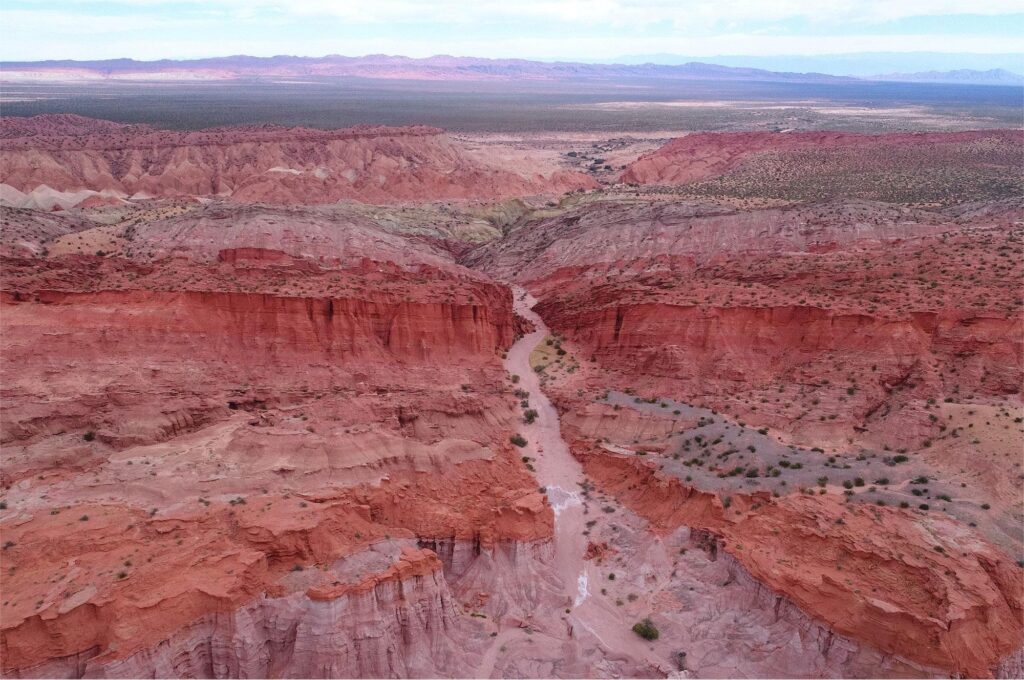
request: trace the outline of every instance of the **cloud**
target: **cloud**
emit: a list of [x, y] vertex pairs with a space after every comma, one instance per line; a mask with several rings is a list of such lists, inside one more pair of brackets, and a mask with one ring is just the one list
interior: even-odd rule
[[[1021, 13], [1020, 0], [834, 0], [420, 0], [119, 0], [103, 3], [92, 0], [63, 0], [62, 7], [75, 8], [75, 13], [103, 8], [103, 15], [117, 11], [168, 9], [252, 15], [259, 13], [281, 17], [325, 16], [357, 23], [420, 22], [435, 23], [496, 23], [513, 19], [538, 20], [569, 24], [602, 25], [639, 28], [667, 22], [679, 27], [694, 25], [726, 25], [738, 23], [802, 20], [822, 25], [855, 23], [874, 24], [915, 17], [976, 15], [993, 16]], [[7, 4], [31, 11], [53, 9], [51, 0], [7, 0]]]
[[200, 27], [206, 25], [202, 20], [142, 15], [101, 16], [66, 12], [49, 9], [40, 10], [12, 10], [0, 11], [0, 18], [3, 28], [2, 36], [5, 41], [22, 39], [27, 42], [46, 43], [45, 34], [86, 36], [113, 33], [132, 33], [165, 30], [171, 28]]
[[[599, 60], [610, 55], [660, 52], [692, 55], [739, 54], [827, 54], [858, 51], [1020, 52], [1019, 38], [983, 34], [975, 22], [973, 35], [960, 26], [957, 16], [989, 16], [988, 25], [1021, 10], [1019, 0], [779, 0], [112, 0], [63, 0], [59, 8], [49, 0], [4, 0], [0, 5], [0, 56], [6, 59], [80, 58], [184, 58], [241, 53], [258, 55], [291, 54], [305, 55], [386, 53], [425, 56], [440, 53], [494, 57], [554, 58]], [[941, 18], [941, 37], [902, 30], [896, 22], [917, 17]]]

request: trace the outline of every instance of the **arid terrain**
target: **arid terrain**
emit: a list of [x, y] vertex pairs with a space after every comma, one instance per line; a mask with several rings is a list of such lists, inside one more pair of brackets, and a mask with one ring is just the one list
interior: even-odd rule
[[0, 447], [0, 655], [3, 677], [1019, 677], [1024, 669], [1024, 132], [998, 125], [892, 124], [871, 134], [804, 124], [695, 132], [686, 127], [466, 131], [416, 126], [294, 127], [263, 123], [189, 130], [58, 113], [0, 119]]

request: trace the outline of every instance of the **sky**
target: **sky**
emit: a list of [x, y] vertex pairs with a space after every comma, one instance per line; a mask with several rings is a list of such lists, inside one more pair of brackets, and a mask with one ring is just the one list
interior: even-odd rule
[[908, 52], [1019, 53], [1024, 39], [1024, 0], [333, 0], [7, 0], [0, 0], [0, 60], [136, 58], [146, 60], [165, 58], [181, 59], [240, 54], [263, 56], [286, 54], [303, 56], [389, 54], [423, 57], [436, 54], [550, 60], [609, 61], [618, 56], [640, 54], [739, 55], [831, 54], [857, 52]]

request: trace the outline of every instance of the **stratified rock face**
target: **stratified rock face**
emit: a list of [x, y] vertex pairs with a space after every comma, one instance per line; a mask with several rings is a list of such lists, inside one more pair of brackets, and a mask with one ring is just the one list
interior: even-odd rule
[[[592, 307], [547, 304], [541, 309], [599, 363], [628, 375], [643, 375], [651, 381], [692, 385], [690, 389], [726, 393], [733, 387], [743, 390], [768, 390], [797, 376], [816, 376], [820, 380], [836, 375], [835, 362], [841, 363], [846, 376], [852, 372], [866, 377], [848, 397], [842, 421], [860, 427], [886, 416], [904, 383], [920, 381], [916, 393], [935, 395], [956, 386], [978, 396], [1000, 396], [1017, 394], [1024, 379], [1024, 330], [1020, 318], [968, 312], [918, 313], [903, 319], [880, 318], [866, 314], [844, 314], [813, 307], [787, 306], [745, 306], [710, 308], [688, 305], [628, 303], [616, 296], [603, 305], [600, 296], [592, 297]], [[961, 368], [954, 375], [931, 368], [938, 365]], [[928, 434], [907, 431], [904, 435], [920, 437], [910, 442], [916, 444]]]
[[[547, 174], [519, 175], [480, 154], [469, 151], [438, 129], [423, 127], [396, 128], [366, 127], [329, 131], [265, 126], [177, 132], [84, 119], [53, 121], [46, 116], [26, 120], [5, 118], [0, 129], [4, 152], [0, 165], [0, 183], [26, 195], [43, 188], [51, 192], [99, 192], [109, 197], [230, 196], [233, 201], [252, 203], [329, 203], [344, 199], [381, 203], [400, 201], [479, 198], [492, 199], [541, 194], [560, 194], [571, 190], [596, 186], [592, 179], [580, 173], [553, 170]], [[78, 202], [97, 194], [83, 193]]]
[[[477, 661], [487, 637], [455, 601], [435, 553], [418, 545], [461, 546], [458, 573], [477, 573], [498, 554], [528, 552], [551, 539], [552, 510], [509, 442], [514, 413], [499, 355], [513, 342], [516, 327], [509, 290], [441, 258], [430, 244], [401, 238], [365, 225], [307, 230], [284, 228], [258, 239], [214, 242], [196, 236], [198, 228], [140, 233], [130, 243], [145, 251], [133, 259], [87, 256], [5, 258], [3, 299], [3, 527], [5, 597], [0, 638], [5, 676], [212, 677], [421, 677], [466, 673]], [[328, 236], [348, 244], [326, 258]], [[505, 573], [521, 569], [513, 559], [501, 558]], [[506, 585], [525, 604], [527, 589]], [[287, 219], [271, 210], [260, 219]]]
[[[539, 300], [535, 308], [556, 334], [554, 362], [537, 367], [562, 414], [562, 429], [597, 490], [615, 497], [666, 535], [685, 527], [709, 532], [708, 549], [729, 557], [735, 573], [779, 607], [808, 615], [808, 630], [833, 631], [849, 649], [875, 649], [930, 672], [988, 676], [1012, 667], [1024, 642], [1024, 592], [1016, 557], [1022, 548], [1018, 530], [1011, 538], [1002, 527], [1019, 526], [1019, 456], [1019, 409], [1024, 370], [1019, 290], [1022, 260], [1019, 199], [956, 208], [910, 207], [867, 201], [838, 201], [745, 211], [724, 203], [618, 199], [583, 203], [563, 214], [516, 227], [506, 239], [477, 248], [462, 261], [523, 283]], [[1007, 436], [987, 450], [978, 426], [959, 419], [957, 408], [982, 412]], [[921, 467], [892, 481], [901, 465]], [[949, 451], [967, 446], [973, 455], [954, 456]], [[701, 428], [711, 420], [720, 421], [714, 434]], [[704, 405], [699, 418], [688, 404]]]
[[[171, 637], [126, 655], [96, 648], [63, 658], [53, 658], [41, 664], [18, 669], [12, 677], [78, 676], [122, 678], [143, 677], [420, 677], [451, 673], [466, 664], [471, 654], [459, 638], [469, 632], [461, 622], [438, 559], [431, 551], [405, 547], [388, 568], [351, 585], [313, 587], [301, 592], [271, 596], [264, 595], [236, 609], [205, 614], [174, 632]], [[18, 628], [6, 637], [14, 665], [24, 661], [30, 635]], [[55, 635], [63, 634], [58, 620], [44, 625]], [[295, 574], [291, 580], [298, 581], [303, 575]]]
[[[207, 355], [225, 360], [255, 351], [271, 360], [288, 355], [336, 361], [367, 360], [390, 358], [443, 361], [493, 355], [496, 349], [510, 343], [512, 336], [511, 314], [491, 316], [492, 310], [485, 306], [432, 303], [415, 303], [334, 298], [319, 299], [280, 297], [262, 293], [127, 291], [80, 293], [46, 291], [29, 300], [29, 307], [9, 307], [12, 324], [19, 324], [22, 311], [33, 318], [37, 329], [49, 316], [54, 328], [70, 326], [104, 335], [106, 342], [117, 342], [121, 351], [130, 352], [162, 336], [168, 350], [194, 347], [193, 356]], [[206, 342], [193, 344], [195, 338], [202, 336]]]
[[[100, 257], [37, 271], [4, 296], [4, 358], [7, 369], [4, 439], [10, 441], [74, 425], [99, 424], [108, 407], [115, 424], [132, 420], [117, 414], [126, 406], [142, 406], [129, 396], [135, 389], [168, 400], [193, 415], [207, 411], [212, 397], [221, 409], [229, 401], [245, 401], [231, 396], [241, 385], [264, 385], [257, 399], [268, 400], [265, 372], [302, 372], [275, 381], [287, 391], [301, 384], [319, 384], [321, 389], [348, 389], [376, 367], [384, 384], [395, 378], [403, 365], [412, 369], [440, 363], [453, 366], [454, 372], [484, 370], [513, 339], [514, 325], [508, 293], [496, 286], [471, 280], [465, 281], [440, 272], [417, 274], [383, 270], [308, 270], [297, 264], [251, 270], [247, 260], [237, 266], [216, 265], [214, 280], [202, 281], [204, 268], [188, 266], [175, 271], [173, 263], [144, 270], [106, 266]], [[45, 375], [54, 365], [54, 356], [60, 356], [66, 376], [72, 379], [62, 400], [45, 399]], [[281, 294], [270, 291], [265, 282], [290, 276], [294, 286], [304, 272], [316, 282]], [[191, 277], [199, 290], [161, 290], [163, 280]], [[246, 277], [250, 291], [234, 291], [239, 276]], [[39, 345], [40, 334], [53, 336], [45, 346]], [[169, 410], [153, 403], [154, 415]], [[12, 263], [12, 281], [19, 265]], [[94, 374], [101, 366], [110, 372]]]
[[[499, 344], [502, 333], [482, 320], [483, 336], [466, 329], [466, 341], [431, 359], [441, 337], [429, 341], [430, 352], [356, 331], [351, 352], [321, 341], [328, 334], [316, 319], [322, 311], [301, 305], [295, 317], [272, 304], [242, 316], [260, 322], [249, 342], [235, 332], [232, 311], [194, 299], [183, 307], [168, 296], [135, 298], [108, 292], [101, 301], [82, 293], [50, 303], [5, 304], [5, 441], [4, 492], [5, 587], [18, 594], [5, 602], [2, 639], [5, 675], [208, 676], [433, 676], [472, 665], [460, 659], [438, 560], [431, 554], [407, 568], [401, 561], [365, 594], [360, 566], [331, 567], [339, 559], [353, 561], [387, 537], [464, 540], [487, 546], [499, 541], [540, 540], [550, 534], [551, 511], [507, 443], [507, 403], [501, 397], [501, 372], [487, 367], [496, 349], [472, 346], [482, 338]], [[55, 364], [33, 339], [51, 333], [43, 328], [71, 329], [62, 350], [64, 386], [54, 391], [39, 381]], [[40, 388], [52, 395], [49, 402], [38, 401]]]
[[971, 676], [985, 676], [994, 671], [1002, 658], [1018, 650], [1024, 637], [1024, 588], [1019, 569], [1010, 559], [962, 525], [945, 518], [918, 519], [910, 511], [864, 506], [845, 507], [833, 497], [793, 495], [775, 499], [767, 493], [731, 497], [727, 505], [714, 493], [702, 492], [657, 472], [656, 467], [633, 458], [592, 451], [588, 444], [578, 440], [573, 450], [584, 462], [587, 474], [664, 532], [682, 525], [707, 530], [720, 540], [710, 548], [723, 550], [756, 580], [829, 626], [832, 630], [928, 667]]
[[540, 298], [537, 309], [553, 328], [577, 344], [581, 359], [606, 373], [591, 382], [708, 402], [753, 421], [810, 438], [862, 435], [892, 447], [918, 446], [941, 433], [922, 409], [924, 402], [970, 394], [991, 397], [1016, 396], [1024, 379], [1019, 292], [1021, 240], [1019, 201], [1011, 200], [980, 209], [926, 210], [857, 201], [742, 212], [721, 206], [687, 203], [598, 202], [514, 230], [511, 238], [483, 246], [466, 256], [465, 261], [500, 276], [516, 276]]

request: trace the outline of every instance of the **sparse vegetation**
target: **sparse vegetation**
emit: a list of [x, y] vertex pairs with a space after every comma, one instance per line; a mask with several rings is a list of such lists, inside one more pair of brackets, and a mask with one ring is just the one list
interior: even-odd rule
[[632, 631], [647, 641], [652, 641], [659, 639], [659, 631], [649, 618], [646, 618], [632, 626]]

